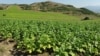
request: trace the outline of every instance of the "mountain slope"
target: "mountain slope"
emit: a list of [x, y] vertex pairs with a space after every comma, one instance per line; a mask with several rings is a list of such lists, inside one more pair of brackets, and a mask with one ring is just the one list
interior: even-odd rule
[[[53, 11], [53, 12], [63, 12], [63, 13], [67, 13], [67, 14], [96, 14], [94, 12], [90, 11], [90, 10], [86, 9], [84, 7], [85, 11], [83, 9], [76, 8], [73, 6], [72, 5], [65, 5], [65, 4], [61, 4], [61, 3], [50, 2], [50, 1], [47, 1], [47, 2], [34, 3], [30, 5], [35, 9], [37, 10], [40, 10], [40, 11]], [[84, 12], [83, 11], [84, 11]], [[85, 12], [86, 11], [86, 12]]]
[[97, 13], [100, 13], [100, 6], [87, 6], [84, 8], [86, 8]]
[[[43, 11], [43, 12], [48, 12], [49, 11], [49, 12], [61, 12], [61, 13], [65, 13], [65, 14], [78, 14], [79, 16], [80, 14], [91, 14], [94, 15], [95, 13], [85, 8], [82, 9], [81, 8], [77, 8], [71, 5], [65, 5], [66, 4], [56, 3], [56, 2], [50, 2], [50, 1], [46, 1], [46, 2], [38, 2], [38, 3], [33, 3], [31, 5], [19, 5], [22, 9], [26, 9], [27, 10], [27, 8], [31, 9], [31, 10], [35, 10], [35, 11]], [[85, 9], [85, 11], [84, 10]], [[85, 12], [86, 11], [86, 12]]]

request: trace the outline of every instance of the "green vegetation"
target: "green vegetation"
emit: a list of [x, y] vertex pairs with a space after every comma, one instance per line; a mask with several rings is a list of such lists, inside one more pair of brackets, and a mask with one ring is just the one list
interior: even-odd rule
[[[69, 19], [72, 20], [76, 20], [74, 21], [79, 20], [81, 19], [77, 17], [79, 16], [77, 16], [65, 15], [60, 13], [48, 12], [40, 12], [29, 10], [20, 10], [22, 9], [15, 5], [12, 6], [9, 6], [8, 8], [4, 10], [0, 10], [0, 18], [3, 19], [15, 19], [20, 18], [18, 19], [23, 19], [28, 20], [26, 19], [37, 20], [44, 20], [42, 21], [46, 20], [50, 20], [53, 21], [51, 20], [60, 21], [58, 20], [65, 21], [69, 21]], [[3, 16], [4, 13], [6, 16]]]
[[85, 56], [88, 55], [88, 56], [90, 55], [97, 56], [95, 55], [100, 55], [100, 41], [99, 43], [100, 39], [100, 22], [98, 21], [94, 21], [72, 22], [66, 22], [68, 23], [63, 22], [59, 22], [51, 21], [53, 22], [47, 21], [38, 21], [26, 20], [28, 21], [24, 20], [12, 20], [8, 19], [10, 20], [0, 20], [0, 34], [1, 38], [0, 39], [6, 39], [10, 38], [14, 39], [17, 43], [17, 51], [19, 51], [31, 53], [38, 52], [38, 53], [49, 52], [54, 52], [55, 55], [64, 56], [69, 55], [74, 56], [81, 55], [81, 54]]
[[[0, 40], [2, 40], [13, 39], [16, 43], [15, 50], [18, 52], [26, 53], [30, 54], [39, 53], [47, 52], [51, 54], [52, 53], [54, 53], [54, 56], [83, 56], [99, 56], [100, 54], [100, 20], [98, 19], [94, 20], [82, 21], [81, 22], [78, 16], [74, 16], [57, 13], [51, 12], [38, 12], [27, 10], [21, 10], [18, 6], [14, 5], [9, 7], [5, 10], [1, 10], [0, 13]], [[3, 16], [4, 15], [6, 16]]]

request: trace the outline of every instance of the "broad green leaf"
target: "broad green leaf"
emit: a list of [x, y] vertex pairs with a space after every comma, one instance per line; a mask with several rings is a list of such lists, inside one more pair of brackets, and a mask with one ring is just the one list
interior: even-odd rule
[[51, 48], [52, 47], [49, 43], [48, 46], [48, 48]]
[[74, 52], [71, 51], [68, 53], [72, 56], [76, 56]]
[[63, 52], [64, 56], [69, 56], [67, 52]]
[[29, 51], [28, 49], [29, 53], [33, 53], [32, 52], [31, 48]]
[[41, 53], [43, 52], [39, 49], [35, 50], [40, 53]]

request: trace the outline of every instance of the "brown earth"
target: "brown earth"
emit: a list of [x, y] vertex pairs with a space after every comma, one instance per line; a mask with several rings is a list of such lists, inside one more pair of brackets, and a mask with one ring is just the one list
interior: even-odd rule
[[9, 43], [5, 40], [5, 41], [0, 42], [0, 56], [14, 56], [11, 54], [13, 50], [13, 46], [15, 45], [15, 42]]
[[[0, 44], [0, 56], [25, 56], [25, 55], [26, 54], [23, 54], [19, 55], [19, 53], [17, 54], [13, 54], [13, 52], [16, 53], [17, 53], [16, 51], [14, 52], [14, 46], [17, 44], [14, 42], [9, 42], [9, 40], [3, 40], [5, 41], [1, 41]], [[55, 56], [53, 54], [49, 55], [49, 53], [45, 52], [44, 53], [35, 55], [26, 55], [26, 56]]]

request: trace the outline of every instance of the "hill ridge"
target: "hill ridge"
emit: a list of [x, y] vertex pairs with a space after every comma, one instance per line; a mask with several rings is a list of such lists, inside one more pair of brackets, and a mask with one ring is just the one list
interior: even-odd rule
[[49, 12], [47, 11], [52, 12], [60, 12], [66, 14], [79, 14], [77, 15], [86, 14], [93, 14], [91, 15], [97, 14], [92, 11], [85, 8], [77, 8], [72, 5], [68, 5], [60, 3], [59, 3], [48, 1], [45, 2], [39, 2], [33, 3], [29, 5], [25, 4], [21, 4], [19, 5], [22, 9], [27, 10], [32, 10], [36, 11]]

